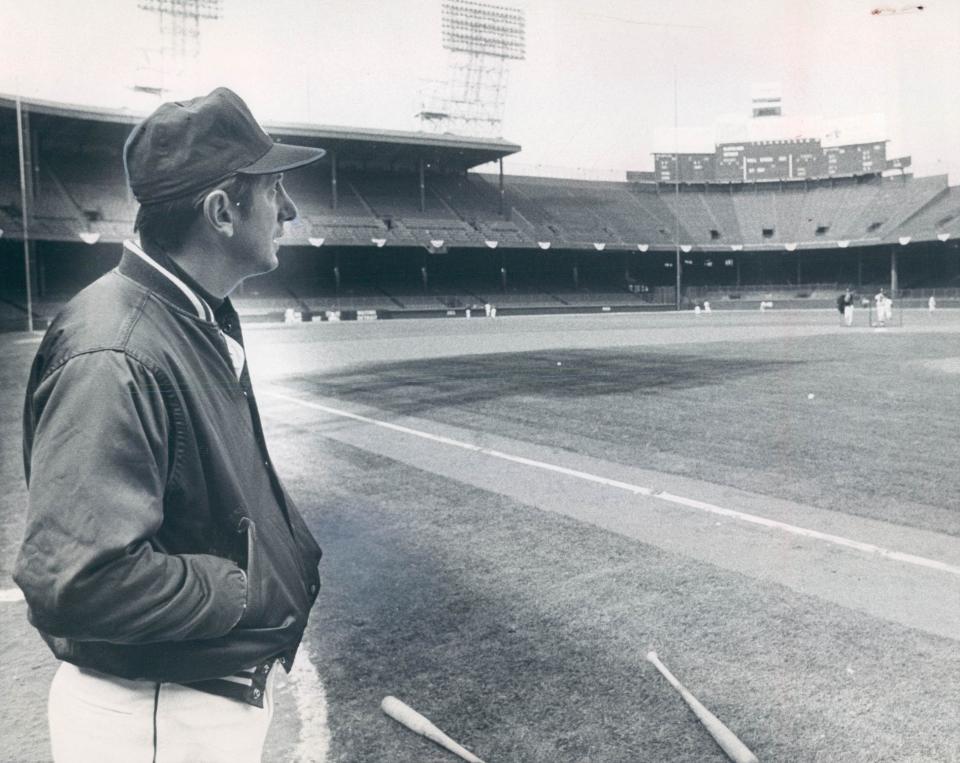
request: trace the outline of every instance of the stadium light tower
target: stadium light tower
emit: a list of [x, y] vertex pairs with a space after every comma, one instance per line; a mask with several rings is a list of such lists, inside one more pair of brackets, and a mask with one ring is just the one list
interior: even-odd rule
[[162, 97], [165, 93], [187, 84], [189, 77], [195, 73], [195, 67], [200, 51], [200, 21], [220, 19], [223, 0], [138, 0], [138, 9], [157, 15], [159, 25], [160, 46], [158, 51], [143, 51], [148, 57], [151, 52], [159, 52], [159, 82], [136, 82], [132, 89]]
[[426, 94], [419, 116], [421, 126], [438, 132], [449, 131], [473, 135], [500, 137], [508, 75], [508, 60], [525, 60], [525, 16], [521, 9], [467, 0], [443, 0], [441, 8], [442, 44], [449, 53], [448, 80], [437, 84], [436, 91]]

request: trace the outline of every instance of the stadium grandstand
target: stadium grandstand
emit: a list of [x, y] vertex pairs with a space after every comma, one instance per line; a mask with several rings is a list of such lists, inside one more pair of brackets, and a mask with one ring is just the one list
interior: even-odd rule
[[[708, 298], [715, 307], [744, 307], [772, 299], [782, 304], [827, 306], [846, 285], [866, 294], [884, 285], [902, 299], [960, 299], [960, 188], [949, 186], [947, 176], [917, 178], [904, 172], [891, 176], [882, 143], [858, 154], [860, 165], [830, 163], [831, 148], [811, 160], [811, 146], [800, 140], [776, 176], [706, 174], [704, 166], [719, 167], [730, 147], [722, 146], [684, 183], [676, 175], [677, 155], [656, 155], [653, 173], [626, 173], [622, 183], [504, 175], [504, 160], [520, 152], [520, 146], [500, 139], [292, 124], [267, 125], [274, 136], [328, 149], [323, 161], [287, 181], [301, 215], [288, 229], [279, 270], [249, 282], [236, 301], [244, 313], [276, 320], [292, 308], [308, 317], [351, 317], [357, 310], [376, 311], [377, 317], [444, 316], [492, 302], [501, 311], [635, 310], [684, 308]], [[126, 189], [121, 158], [122, 144], [139, 114], [22, 100], [19, 119], [16, 99], [0, 96], [0, 325], [22, 329], [28, 306], [24, 263], [30, 261], [30, 309], [41, 326], [70, 295], [117, 263], [123, 240], [132, 236], [136, 205]], [[740, 147], [742, 169], [765, 148]], [[694, 168], [694, 158], [680, 155], [680, 175]], [[475, 171], [499, 163], [499, 173]]]

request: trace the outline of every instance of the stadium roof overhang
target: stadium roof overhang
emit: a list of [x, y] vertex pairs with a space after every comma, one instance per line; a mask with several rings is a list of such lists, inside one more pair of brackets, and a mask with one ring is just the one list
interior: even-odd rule
[[[264, 123], [265, 128], [276, 140], [326, 148], [329, 157], [336, 156], [340, 169], [359, 168], [369, 170], [416, 171], [422, 160], [426, 169], [433, 171], [461, 171], [501, 159], [521, 151], [521, 146], [504, 140], [442, 134], [292, 123]], [[40, 128], [47, 141], [68, 142], [73, 146], [112, 143], [120, 147], [131, 127], [142, 119], [145, 114], [128, 110], [68, 105], [54, 102], [21, 98], [22, 108], [29, 113], [32, 125]], [[17, 97], [0, 94], [0, 109], [15, 110]]]

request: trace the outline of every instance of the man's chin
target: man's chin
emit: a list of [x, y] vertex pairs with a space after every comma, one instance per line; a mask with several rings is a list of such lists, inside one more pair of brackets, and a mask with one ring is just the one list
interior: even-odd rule
[[279, 261], [277, 253], [277, 248], [274, 248], [271, 252], [268, 257], [258, 263], [259, 267], [257, 271], [256, 275], [261, 275], [274, 271], [279, 265]]
[[252, 267], [246, 275], [240, 280], [245, 282], [246, 281], [270, 273], [278, 267], [279, 263], [275, 256], [268, 262], [261, 261], [256, 264], [256, 267]]

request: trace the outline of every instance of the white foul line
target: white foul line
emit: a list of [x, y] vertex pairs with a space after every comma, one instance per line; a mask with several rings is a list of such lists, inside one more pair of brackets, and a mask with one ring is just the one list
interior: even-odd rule
[[309, 646], [306, 637], [301, 644], [290, 676], [292, 680], [300, 727], [298, 742], [294, 757], [297, 763], [325, 763], [329, 749], [331, 736], [328, 724], [328, 714], [325, 691], [316, 667], [309, 658]]
[[308, 408], [347, 418], [447, 445], [528, 466], [569, 476], [659, 500], [818, 540], [894, 560], [960, 576], [960, 567], [937, 560], [897, 551], [831, 534], [809, 529], [748, 513], [725, 508], [705, 502], [642, 486], [507, 453], [483, 447], [319, 404], [269, 390], [266, 395]]

